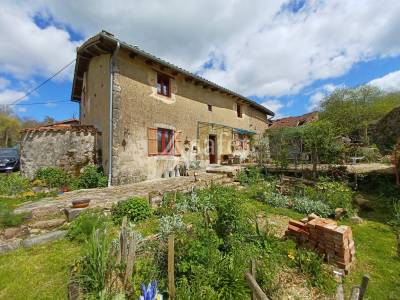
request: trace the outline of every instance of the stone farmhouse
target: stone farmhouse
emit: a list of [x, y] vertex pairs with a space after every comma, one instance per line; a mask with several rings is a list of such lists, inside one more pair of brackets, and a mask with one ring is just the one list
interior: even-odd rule
[[210, 164], [220, 164], [236, 161], [244, 162], [251, 159], [252, 142], [260, 137], [268, 127], [269, 122], [267, 117], [275, 114], [265, 107], [247, 98], [169, 63], [142, 50], [119, 40], [110, 33], [104, 31], [89, 39], [77, 49], [77, 56], [72, 89], [72, 101], [80, 102], [80, 126], [93, 126], [99, 133], [98, 149], [99, 161], [108, 175], [110, 185], [116, 185], [163, 177], [175, 176], [182, 172], [182, 166], [203, 168]]

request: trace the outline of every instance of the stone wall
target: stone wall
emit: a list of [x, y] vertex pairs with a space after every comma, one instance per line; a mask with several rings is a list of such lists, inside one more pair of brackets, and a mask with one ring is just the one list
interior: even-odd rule
[[21, 144], [21, 173], [25, 176], [32, 178], [38, 169], [46, 167], [59, 167], [74, 175], [79, 174], [82, 168], [88, 164], [96, 162], [96, 149], [97, 135], [94, 128], [89, 129], [87, 128], [79, 130], [79, 126], [67, 131], [62, 130], [28, 131], [23, 133]]
[[[217, 153], [216, 157], [219, 163], [223, 154], [232, 154], [234, 150], [232, 146], [233, 133], [231, 128], [238, 128], [255, 132], [260, 137], [267, 127], [267, 117], [264, 113], [251, 107], [245, 103], [240, 103], [242, 112], [242, 118], [238, 118], [236, 110], [239, 101], [230, 96], [186, 80], [184, 76], [170, 74], [165, 70], [160, 70], [157, 66], [148, 64], [140, 58], [130, 58], [128, 53], [121, 51], [118, 57], [116, 74], [114, 78], [113, 137], [113, 184], [131, 183], [147, 179], [160, 178], [164, 172], [173, 169], [177, 164], [184, 163], [189, 165], [195, 161], [203, 167], [209, 164], [208, 145], [209, 135], [216, 135]], [[182, 138], [186, 146], [180, 156], [148, 155], [148, 129], [158, 127], [171, 129], [182, 132]], [[171, 97], [162, 96], [157, 94], [156, 84], [157, 80], [157, 72], [166, 73], [171, 77]], [[217, 126], [201, 126], [200, 124], [217, 124]], [[212, 111], [208, 111], [208, 105], [212, 105]]]

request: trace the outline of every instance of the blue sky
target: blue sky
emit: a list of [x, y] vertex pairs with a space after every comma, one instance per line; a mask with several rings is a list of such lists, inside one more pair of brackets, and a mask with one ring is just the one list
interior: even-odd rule
[[[250, 7], [247, 1], [215, 1], [207, 0], [197, 3], [173, 0], [166, 7], [163, 1], [156, 0], [152, 3], [116, 1], [111, 10], [107, 1], [97, 1], [95, 6], [88, 0], [83, 4], [71, 2], [43, 0], [38, 2], [5, 0], [0, 9], [0, 33], [5, 38], [0, 43], [0, 104], [10, 104], [57, 71], [75, 57], [75, 48], [89, 37], [104, 29], [114, 33], [119, 38], [253, 99], [277, 113], [277, 117], [302, 114], [317, 109], [322, 98], [338, 87], [351, 87], [370, 83], [388, 91], [398, 90], [400, 86], [400, 48], [399, 29], [400, 1], [385, 1], [385, 7], [376, 1], [310, 0], [254, 1]], [[16, 105], [11, 106], [19, 116], [40, 119], [50, 115], [58, 120], [79, 116], [78, 104], [70, 101], [73, 65], [64, 72]], [[11, 29], [4, 26], [12, 21], [14, 25]]]

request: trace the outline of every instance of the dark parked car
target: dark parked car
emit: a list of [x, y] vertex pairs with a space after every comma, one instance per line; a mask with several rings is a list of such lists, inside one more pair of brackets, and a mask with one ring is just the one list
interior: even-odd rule
[[0, 148], [0, 171], [7, 171], [11, 172], [14, 171], [18, 171], [20, 166], [20, 159], [19, 154], [17, 149], [11, 148]]

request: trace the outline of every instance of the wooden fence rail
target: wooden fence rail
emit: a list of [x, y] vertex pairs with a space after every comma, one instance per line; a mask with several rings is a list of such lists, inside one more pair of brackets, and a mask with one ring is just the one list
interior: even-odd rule
[[254, 260], [252, 260], [250, 266], [250, 271], [245, 272], [245, 278], [251, 290], [252, 294], [252, 300], [270, 300], [262, 290], [256, 281], [256, 264]]

